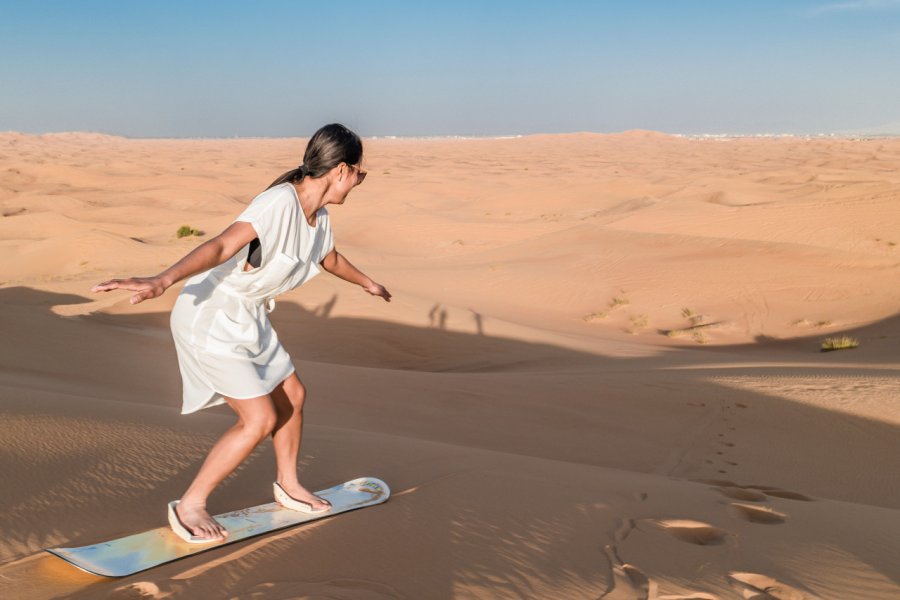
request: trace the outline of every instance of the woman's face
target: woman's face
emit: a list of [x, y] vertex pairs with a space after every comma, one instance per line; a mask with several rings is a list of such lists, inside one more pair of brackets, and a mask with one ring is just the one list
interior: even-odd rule
[[334, 168], [337, 170], [333, 187], [337, 199], [336, 203], [340, 204], [343, 203], [350, 191], [365, 179], [367, 172], [361, 168], [361, 164], [349, 165], [342, 163]]

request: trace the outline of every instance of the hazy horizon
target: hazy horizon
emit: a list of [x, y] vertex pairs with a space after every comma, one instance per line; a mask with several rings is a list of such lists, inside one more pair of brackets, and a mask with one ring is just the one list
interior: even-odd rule
[[84, 131], [139, 138], [307, 137], [325, 122], [342, 122], [366, 137], [486, 137], [583, 132], [608, 133], [642, 129], [680, 135], [892, 135], [900, 131], [900, 0], [811, 1], [738, 3], [664, 2], [564, 2], [553, 6], [532, 2], [457, 3], [450, 5], [424, 5], [406, 2], [321, 4], [275, 0], [265, 2], [119, 3], [109, 1], [0, 3], [0, 51], [13, 59], [0, 62], [0, 130], [33, 133]]
[[[405, 140], [506, 139], [520, 138], [543, 135], [559, 136], [585, 134], [596, 135], [611, 135], [645, 131], [678, 137], [694, 139], [699, 138], [724, 139], [780, 137], [791, 138], [862, 138], [867, 139], [900, 137], [900, 132], [877, 133], [861, 132], [824, 133], [818, 134], [776, 133], [742, 133], [738, 134], [718, 133], [687, 134], [638, 129], [602, 132], [594, 131], [546, 132], [539, 132], [523, 134], [493, 135], [458, 135], [454, 134], [440, 135], [362, 135], [363, 139], [382, 140], [390, 139]], [[126, 135], [101, 131], [79, 130], [67, 130], [36, 132], [27, 132], [15, 130], [0, 130], [0, 135], [52, 136], [57, 135], [98, 135], [135, 140], [246, 140], [308, 139], [312, 134], [282, 135], [235, 135], [231, 136], [213, 135], [199, 136], [195, 135], [171, 136]]]

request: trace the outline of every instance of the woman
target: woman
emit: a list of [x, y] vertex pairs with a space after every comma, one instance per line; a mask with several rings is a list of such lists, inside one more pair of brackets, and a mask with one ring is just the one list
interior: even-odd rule
[[303, 284], [320, 272], [318, 266], [390, 302], [390, 292], [355, 268], [334, 247], [326, 204], [343, 204], [349, 192], [365, 178], [366, 171], [361, 170], [362, 142], [356, 134], [340, 124], [329, 124], [317, 131], [308, 142], [302, 165], [282, 175], [253, 200], [226, 230], [205, 242], [158, 276], [108, 280], [93, 287], [92, 292], [125, 289], [139, 292], [130, 298], [133, 304], [160, 296], [168, 287], [189, 276], [174, 305], [170, 320], [183, 382], [183, 415], [226, 402], [236, 413], [238, 421], [214, 445], [193, 482], [180, 499], [169, 503], [169, 522], [176, 533], [190, 543], [204, 543], [223, 540], [228, 532], [206, 512], [206, 500], [212, 490], [248, 456], [255, 446], [271, 433], [277, 460], [277, 479], [273, 486], [276, 500], [286, 507], [311, 513], [325, 512], [331, 508], [328, 501], [312, 494], [296, 478], [306, 389], [296, 375], [291, 359], [280, 343], [266, 314], [274, 309], [274, 296]]

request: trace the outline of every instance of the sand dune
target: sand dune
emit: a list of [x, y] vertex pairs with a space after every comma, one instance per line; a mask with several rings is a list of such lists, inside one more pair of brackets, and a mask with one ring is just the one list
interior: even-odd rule
[[[316, 490], [365, 474], [384, 478], [395, 492], [387, 504], [236, 544], [116, 581], [85, 575], [40, 550], [49, 546], [90, 544], [163, 524], [166, 502], [181, 495], [216, 437], [234, 420], [227, 406], [181, 417], [181, 381], [167, 318], [181, 283], [157, 299], [131, 306], [128, 292], [90, 294], [89, 287], [107, 278], [155, 274], [228, 225], [254, 195], [299, 159], [307, 140], [132, 140], [96, 134], [0, 135], [0, 305], [0, 433], [4, 482], [0, 493], [0, 596], [20, 598], [157, 597], [350, 598], [879, 599], [900, 597], [900, 536], [898, 366], [900, 139], [688, 139], [647, 131], [463, 140], [366, 139], [367, 181], [340, 207], [329, 208], [339, 250], [393, 293], [390, 305], [326, 274], [278, 298], [272, 321], [308, 389], [300, 481]], [[269, 502], [275, 459], [268, 441], [209, 498], [214, 513]], [[844, 334], [858, 339], [858, 349], [821, 353], [821, 340]], [[177, 239], [184, 223], [207, 233]]]

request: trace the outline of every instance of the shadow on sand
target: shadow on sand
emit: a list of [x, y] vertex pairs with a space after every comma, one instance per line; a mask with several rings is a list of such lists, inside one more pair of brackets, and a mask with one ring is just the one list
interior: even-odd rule
[[[815, 472], [801, 485], [792, 479], [799, 469], [816, 469], [835, 460], [860, 473], [854, 497], [872, 505], [899, 508], [900, 500], [884, 496], [884, 482], [872, 473], [872, 454], [900, 436], [897, 425], [715, 383], [720, 376], [896, 378], [897, 369], [869, 367], [878, 361], [877, 343], [895, 343], [900, 336], [898, 316], [848, 332], [862, 341], [860, 349], [823, 354], [818, 351], [819, 336], [727, 346], [687, 346], [658, 356], [619, 358], [489, 335], [490, 319], [474, 312], [478, 334], [449, 331], [440, 303], [422, 318], [431, 325], [419, 327], [368, 319], [332, 317], [336, 296], [311, 311], [291, 302], [279, 302], [272, 322], [311, 390], [327, 389], [331, 398], [314, 408], [313, 426], [357, 431], [402, 447], [403, 438], [585, 465], [619, 468], [641, 464], [643, 472], [688, 479], [780, 486], [811, 496], [831, 494], [827, 487], [815, 488]], [[180, 416], [180, 382], [166, 313], [116, 315], [100, 312], [71, 317], [58, 316], [50, 307], [92, 302], [94, 298], [15, 287], [0, 289], [3, 337], [0, 411], [4, 433], [23, 445], [0, 455], [5, 484], [0, 492], [0, 531], [5, 562], [28, 556], [50, 543], [77, 546], [125, 534], [122, 522], [137, 530], [160, 525], [148, 507], [160, 507], [189, 482], [216, 436], [227, 426], [230, 412], [225, 406], [185, 418]], [[452, 598], [460, 580], [497, 588], [499, 596], [530, 597], [529, 578], [564, 587], [573, 575], [565, 564], [553, 557], [566, 555], [568, 519], [576, 519], [576, 506], [496, 524], [480, 518], [477, 503], [469, 501], [443, 523], [428, 523], [432, 536], [423, 546], [434, 560], [444, 556], [443, 581], [432, 581], [431, 599]], [[416, 520], [407, 500], [417, 486], [435, 479], [415, 480], [405, 475], [401, 458], [381, 464], [377, 446], [354, 467], [396, 483], [393, 515]], [[743, 469], [752, 475], [761, 470], [698, 450], [708, 443], [743, 443], [755, 436], [767, 449], [760, 457], [772, 481], [746, 481]], [[269, 451], [258, 450], [222, 485], [231, 495], [227, 510], [271, 500], [243, 484], [267, 478], [249, 473]], [[135, 383], [127, 391], [112, 383], [103, 399], [36, 400], [16, 390], [45, 389], [54, 394], [104, 389], [104, 372]], [[814, 430], [817, 447], [801, 447], [791, 432], [778, 430], [778, 419], [785, 411]], [[860, 559], [900, 584], [890, 558], [873, 550]], [[59, 597], [94, 597], [122, 586], [121, 581], [101, 581]], [[91, 510], [89, 495], [117, 498], [129, 507], [116, 514]], [[259, 542], [259, 538], [183, 561], [198, 565]], [[547, 558], [539, 574], [522, 560], [521, 545]], [[458, 550], [477, 542], [495, 558], [487, 562]], [[900, 471], [900, 456], [879, 457], [879, 469], [889, 474]], [[223, 595], [242, 590], [237, 579], [221, 581]], [[73, 438], [46, 441], [41, 434], [70, 430]], [[608, 578], [599, 545], [596, 557], [599, 581]], [[371, 588], [371, 597], [391, 597], [391, 589]], [[153, 570], [157, 579], [186, 568]], [[42, 514], [58, 528], [41, 530]], [[496, 378], [485, 394], [482, 378]], [[80, 440], [108, 437], [79, 448]], [[29, 443], [41, 460], [28, 460]], [[707, 423], [703, 427], [685, 428], [685, 423]], [[327, 463], [316, 470], [325, 479]], [[109, 434], [112, 423], [122, 435]], [[142, 443], [142, 431], [154, 442]]]

